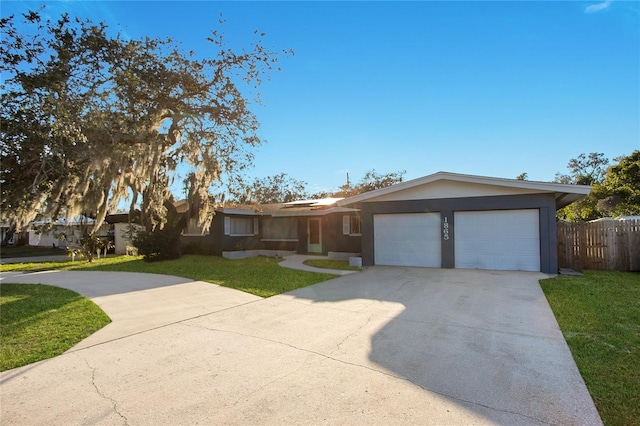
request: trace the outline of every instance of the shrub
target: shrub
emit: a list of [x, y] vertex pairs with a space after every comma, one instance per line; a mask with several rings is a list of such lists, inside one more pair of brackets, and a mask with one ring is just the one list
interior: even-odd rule
[[202, 255], [214, 255], [214, 248], [210, 245], [206, 245], [202, 243], [198, 242], [191, 242], [189, 243], [183, 244], [182, 249], [183, 254]]
[[179, 259], [182, 255], [182, 250], [179, 236], [166, 227], [161, 230], [157, 229], [153, 231], [144, 231], [138, 232], [133, 241], [133, 243], [138, 250], [138, 254], [143, 255], [143, 260], [150, 262], [173, 259]]

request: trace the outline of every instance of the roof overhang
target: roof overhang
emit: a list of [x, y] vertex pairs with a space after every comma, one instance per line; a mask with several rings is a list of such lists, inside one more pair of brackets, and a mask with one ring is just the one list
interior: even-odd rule
[[[450, 182], [458, 187], [465, 186], [492, 188], [494, 192], [484, 192], [485, 196], [493, 193], [497, 194], [501, 192], [508, 194], [527, 194], [554, 193], [556, 201], [556, 210], [588, 196], [591, 190], [591, 186], [553, 183], [489, 177], [441, 172], [408, 181], [343, 199], [337, 202], [337, 206], [351, 206], [364, 202], [388, 201], [397, 197], [401, 199], [404, 194], [411, 194], [416, 198], [419, 189], [437, 185], [443, 182]], [[461, 196], [457, 193], [448, 193], [440, 191], [439, 198], [451, 198]], [[430, 198], [438, 198], [434, 196]]]
[[340, 213], [350, 213], [357, 212], [360, 210], [355, 208], [341, 207], [336, 206], [331, 208], [312, 210], [302, 210], [304, 211], [296, 210], [290, 210], [284, 209], [268, 213], [265, 213], [265, 215], [269, 215], [273, 217], [305, 217], [324, 216], [329, 214]]

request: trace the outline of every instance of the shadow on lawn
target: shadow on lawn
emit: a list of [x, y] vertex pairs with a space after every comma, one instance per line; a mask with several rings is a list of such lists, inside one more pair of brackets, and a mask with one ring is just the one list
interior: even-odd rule
[[82, 299], [79, 294], [69, 291], [51, 291], [50, 286], [37, 284], [38, 285], [26, 284], [16, 284], [12, 285], [3, 285], [1, 289], [2, 296], [14, 299], [2, 304], [2, 321], [3, 325], [15, 325], [24, 327], [36, 321], [35, 317], [43, 313], [42, 306], [46, 305], [47, 310], [56, 310], [61, 308], [66, 305]]
[[112, 272], [89, 270], [91, 271], [47, 271], [27, 273], [2, 273], [0, 281], [10, 283], [40, 284], [44, 281], [48, 284], [74, 291], [84, 296], [90, 298], [120, 294], [192, 282], [192, 279], [168, 275], [131, 272]]

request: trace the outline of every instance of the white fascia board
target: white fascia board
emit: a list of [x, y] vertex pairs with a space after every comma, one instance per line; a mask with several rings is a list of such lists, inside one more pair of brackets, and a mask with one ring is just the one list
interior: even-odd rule
[[343, 197], [330, 197], [326, 198], [318, 199], [300, 200], [284, 203], [282, 203], [286, 206], [291, 206], [289, 207], [298, 206], [311, 206], [309, 207], [318, 206], [327, 206], [331, 205], [336, 204], [336, 202], [343, 199]]
[[418, 186], [441, 180], [447, 180], [489, 185], [496, 186], [503, 186], [549, 192], [575, 194], [582, 196], [587, 196], [590, 192], [592, 187], [584, 185], [575, 185], [547, 182], [527, 181], [523, 180], [489, 177], [459, 174], [440, 171], [431, 175], [392, 185], [388, 187], [375, 190], [354, 196], [346, 198], [337, 202], [338, 206], [345, 206], [360, 202], [371, 200], [381, 196], [408, 189]]

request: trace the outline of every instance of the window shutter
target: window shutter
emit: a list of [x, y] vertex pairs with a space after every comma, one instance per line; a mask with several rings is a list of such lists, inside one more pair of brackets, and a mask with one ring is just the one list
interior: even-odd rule
[[230, 217], [226, 216], [224, 218], [224, 235], [230, 235], [230, 227], [231, 229]]
[[350, 216], [346, 215], [344, 216], [343, 217], [343, 235], [349, 235], [350, 233]]
[[254, 218], [253, 221], [253, 233], [254, 235], [258, 235], [259, 231], [259, 220], [258, 218]]

